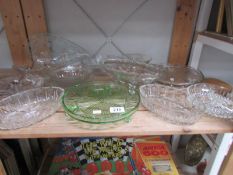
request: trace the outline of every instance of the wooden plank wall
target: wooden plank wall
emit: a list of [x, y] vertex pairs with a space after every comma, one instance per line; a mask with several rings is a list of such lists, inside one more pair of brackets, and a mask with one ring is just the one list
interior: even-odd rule
[[21, 10], [20, 0], [0, 0], [0, 11], [3, 21], [9, 45], [10, 51], [11, 49], [11, 54], [13, 61], [14, 64], [18, 66], [27, 65], [31, 66], [31, 59], [29, 50], [28, 46], [27, 33], [24, 25], [24, 21], [23, 14]]
[[4, 26], [9, 44], [14, 65], [19, 66], [31, 66], [32, 62], [31, 59], [31, 55], [28, 44], [28, 37], [36, 33], [47, 32], [47, 29], [45, 17], [43, 4], [43, 0], [5, 0], [0, 0], [0, 12], [3, 19]]
[[177, 4], [175, 17], [174, 21], [173, 30], [170, 48], [168, 62], [169, 64], [182, 65], [186, 65], [188, 61], [189, 54], [192, 42], [193, 34], [194, 34], [196, 21], [198, 14], [200, 4], [200, 0], [177, 0]]

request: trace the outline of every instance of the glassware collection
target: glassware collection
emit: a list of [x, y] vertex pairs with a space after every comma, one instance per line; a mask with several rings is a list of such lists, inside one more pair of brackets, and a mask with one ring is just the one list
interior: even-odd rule
[[[79, 127], [87, 129], [104, 129], [119, 126], [130, 121], [133, 113], [137, 111], [140, 101], [145, 108], [154, 113], [155, 116], [174, 124], [183, 125], [191, 125], [198, 121], [204, 113], [215, 117], [233, 119], [233, 92], [229, 93], [225, 96], [217, 93], [213, 85], [202, 83], [204, 77], [201, 72], [191, 67], [151, 64], [151, 58], [139, 53], [128, 53], [121, 56], [109, 56], [103, 57], [99, 60], [90, 56], [87, 51], [78, 45], [64, 38], [48, 34], [37, 34], [29, 39], [29, 44], [32, 55], [33, 64], [31, 68], [25, 67], [16, 67], [17, 75], [0, 79], [0, 129], [16, 129], [28, 126], [40, 121], [54, 114], [59, 108], [61, 103], [68, 120]], [[99, 74], [95, 72], [97, 68], [103, 72], [102, 75], [110, 76], [110, 79], [103, 78], [94, 78]]]

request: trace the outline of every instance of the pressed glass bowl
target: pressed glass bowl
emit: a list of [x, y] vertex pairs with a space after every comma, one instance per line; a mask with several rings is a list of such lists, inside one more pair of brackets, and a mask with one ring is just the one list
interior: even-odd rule
[[130, 94], [128, 88], [122, 84], [110, 82], [90, 82], [88, 83], [80, 84], [67, 89], [64, 94], [62, 101], [63, 106], [66, 113], [71, 117], [78, 120], [85, 122], [94, 123], [98, 124], [99, 123], [103, 123], [116, 122], [124, 119], [129, 117], [136, 111], [139, 104], [140, 98], [138, 93]]
[[171, 87], [155, 83], [156, 84], [150, 84], [141, 86], [140, 89], [140, 95], [142, 104], [150, 111], [156, 114], [156, 116], [161, 117], [161, 118], [174, 124], [185, 125], [189, 125], [193, 124], [201, 118], [200, 113], [192, 107], [190, 103], [186, 100], [186, 88], [179, 88]]
[[203, 79], [204, 78], [203, 74], [199, 71], [191, 67], [182, 66], [168, 65], [161, 65], [162, 68], [160, 70], [161, 72], [156, 80], [156, 82], [160, 82], [159, 83], [171, 86], [183, 87], [187, 87], [188, 86], [196, 83], [200, 83]]
[[151, 65], [141, 63], [133, 62], [129, 60], [123, 59], [109, 59], [104, 61], [104, 68], [109, 72], [118, 80], [122, 82], [130, 83], [136, 86], [146, 84], [152, 83], [157, 79], [159, 75], [160, 67], [155, 65], [153, 66], [149, 66]]
[[67, 66], [63, 68], [61, 68], [51, 72], [50, 74], [51, 76], [51, 80], [53, 81], [54, 85], [59, 87], [66, 88], [81, 82], [85, 81], [88, 77], [90, 73], [90, 69], [85, 65], [80, 63], [75, 63], [77, 64]]
[[10, 96], [1, 100], [0, 103], [0, 129], [15, 129], [25, 127], [31, 125], [44, 119], [56, 112], [56, 111], [60, 106], [60, 99], [63, 94], [63, 89], [56, 87], [42, 87], [24, 91]]
[[188, 101], [197, 109], [208, 114], [216, 117], [223, 118], [233, 119], [233, 97], [232, 92], [227, 94], [227, 96], [225, 97], [217, 93], [216, 94], [216, 89], [211, 85], [203, 83], [199, 83], [188, 87]]

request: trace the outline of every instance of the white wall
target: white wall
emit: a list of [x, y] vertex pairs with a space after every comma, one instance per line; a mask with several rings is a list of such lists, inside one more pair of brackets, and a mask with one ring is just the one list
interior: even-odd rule
[[0, 16], [0, 68], [8, 68], [12, 67], [12, 61], [10, 52], [7, 39], [5, 31], [3, 27], [3, 25], [1, 15]]
[[221, 79], [229, 83], [233, 84], [233, 55], [227, 53], [212, 47], [208, 46], [204, 46], [201, 56], [199, 64], [199, 69], [203, 72], [205, 76], [209, 77], [213, 77]]
[[[160, 63], [166, 63], [167, 61], [168, 54], [175, 10], [175, 0], [149, 0], [129, 19], [112, 39], [123, 52], [128, 53], [143, 53], [153, 58], [153, 62]], [[49, 32], [60, 35], [77, 43], [88, 50], [93, 55], [106, 40], [106, 39], [96, 27], [75, 4], [72, 0], [46, 0], [44, 1]], [[116, 28], [126, 19], [128, 15], [136, 9], [144, 0], [76, 0], [94, 20], [106, 33], [109, 37], [113, 33]], [[100, 54], [120, 54], [111, 44], [107, 44], [107, 46], [103, 48]]]

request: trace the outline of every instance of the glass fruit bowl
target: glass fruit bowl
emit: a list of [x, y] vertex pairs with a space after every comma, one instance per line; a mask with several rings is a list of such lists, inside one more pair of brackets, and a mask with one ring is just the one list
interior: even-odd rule
[[193, 108], [192, 107], [190, 103], [186, 100], [186, 88], [177, 88], [159, 84], [155, 83], [156, 84], [150, 84], [141, 86], [140, 89], [140, 95], [142, 104], [150, 111], [156, 114], [156, 116], [161, 117], [161, 118], [174, 124], [183, 125], [189, 125], [193, 124], [200, 119], [201, 116], [199, 112]]
[[56, 87], [40, 87], [42, 88], [37, 88], [24, 91], [10, 96], [1, 100], [0, 103], [0, 129], [15, 129], [25, 127], [31, 125], [44, 119], [56, 112], [56, 111], [60, 106], [60, 99], [63, 94], [63, 89]]
[[71, 65], [77, 61], [77, 59], [80, 59], [85, 57], [89, 57], [87, 51], [77, 44], [71, 41], [64, 38], [47, 33], [41, 33], [33, 35], [29, 38], [29, 42], [32, 54], [33, 64], [33, 70], [49, 69], [51, 70], [60, 68], [64, 67], [68, 65]]
[[85, 65], [80, 63], [76, 63], [76, 64], [71, 65], [55, 70], [50, 72], [50, 77], [53, 82], [53, 85], [60, 87], [65, 88], [69, 87], [84, 81], [87, 79], [90, 74], [91, 70]]
[[225, 97], [217, 93], [215, 87], [209, 84], [201, 83], [188, 87], [188, 95], [187, 99], [196, 109], [216, 117], [223, 118], [233, 119], [233, 92], [227, 94], [227, 96]]
[[204, 78], [203, 74], [199, 71], [191, 67], [182, 66], [168, 65], [161, 65], [161, 72], [156, 80], [156, 82], [167, 85], [172, 86], [181, 87], [185, 87], [189, 86], [193, 84], [200, 83], [203, 79]]
[[81, 121], [91, 123], [105, 123], [116, 122], [128, 118], [136, 111], [139, 104], [140, 98], [138, 93], [130, 94], [128, 88], [122, 84], [111, 82], [88, 82], [90, 83], [85, 83], [77, 85], [71, 87], [66, 90], [62, 99], [62, 104], [66, 113], [72, 118]]
[[114, 76], [118, 81], [129, 83], [135, 86], [152, 83], [158, 78], [160, 71], [160, 67], [156, 65], [152, 66], [151, 66], [147, 64], [139, 63], [124, 59], [108, 59], [104, 61], [104, 68]]

